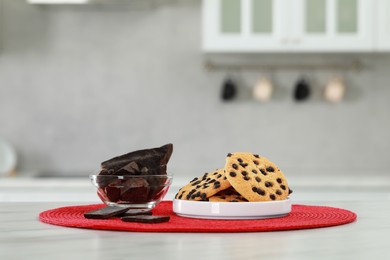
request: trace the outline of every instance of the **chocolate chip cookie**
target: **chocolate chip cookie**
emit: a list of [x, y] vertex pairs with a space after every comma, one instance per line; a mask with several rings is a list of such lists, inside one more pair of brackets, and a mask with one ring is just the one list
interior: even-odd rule
[[210, 202], [248, 202], [247, 200], [232, 187], [229, 188], [225, 190], [223, 190], [212, 196], [209, 199]]
[[225, 173], [229, 182], [237, 192], [250, 202], [263, 201], [283, 200], [287, 198], [290, 192], [286, 178], [282, 172], [274, 163], [263, 157], [256, 154], [241, 152], [229, 153], [226, 158]]
[[209, 197], [213, 196], [220, 191], [229, 188], [231, 185], [227, 179], [225, 175], [225, 169], [219, 169], [214, 171], [205, 173], [202, 177], [198, 178], [198, 177], [195, 178], [189, 183], [180, 189], [178, 193], [176, 194], [175, 199], [189, 200], [202, 201], [207, 201]]

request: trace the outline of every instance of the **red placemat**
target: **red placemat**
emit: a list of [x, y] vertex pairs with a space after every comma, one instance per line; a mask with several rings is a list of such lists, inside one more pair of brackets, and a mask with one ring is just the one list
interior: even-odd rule
[[105, 206], [102, 204], [64, 207], [41, 212], [39, 216], [40, 221], [50, 224], [61, 226], [105, 230], [131, 231], [138, 232], [252, 232], [275, 231], [305, 229], [325, 227], [347, 224], [356, 220], [356, 213], [344, 209], [321, 206], [293, 205], [291, 213], [285, 217], [271, 219], [253, 220], [222, 220], [189, 218], [177, 216], [172, 210], [172, 201], [162, 201], [153, 211], [153, 215], [167, 215], [171, 217], [169, 222], [154, 224], [149, 224], [124, 222], [117, 218], [105, 220], [87, 219], [82, 215], [86, 212], [100, 208]]

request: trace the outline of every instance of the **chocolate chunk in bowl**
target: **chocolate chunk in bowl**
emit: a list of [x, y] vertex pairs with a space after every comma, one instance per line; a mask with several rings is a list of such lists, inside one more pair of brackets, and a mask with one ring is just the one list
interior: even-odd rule
[[167, 164], [172, 153], [173, 147], [171, 143], [158, 148], [146, 149], [133, 152], [123, 155], [115, 157], [102, 163], [100, 172], [96, 175], [91, 175], [91, 181], [97, 188], [98, 195], [103, 202], [109, 205], [137, 208], [146, 208], [151, 209], [164, 197], [167, 192], [172, 181], [172, 175], [167, 173]]
[[[105, 175], [92, 175], [91, 178], [92, 183], [98, 188], [97, 191], [98, 195], [103, 202], [108, 205], [136, 208], [154, 208], [157, 203], [161, 201], [166, 194], [172, 181], [172, 176], [167, 174], [168, 175], [138, 175], [134, 176], [126, 175], [128, 176]], [[108, 185], [102, 185], [98, 183], [108, 183]]]
[[[145, 149], [132, 152], [119, 156], [113, 158], [103, 162], [101, 164], [102, 171], [104, 171], [104, 175], [116, 174], [116, 172], [127, 167], [130, 163], [137, 163], [137, 172], [141, 172], [143, 168], [150, 169], [156, 169], [163, 165], [167, 165], [173, 151], [173, 144], [167, 144], [158, 148]], [[128, 172], [131, 174], [132, 170]], [[132, 167], [135, 165], [133, 164]]]

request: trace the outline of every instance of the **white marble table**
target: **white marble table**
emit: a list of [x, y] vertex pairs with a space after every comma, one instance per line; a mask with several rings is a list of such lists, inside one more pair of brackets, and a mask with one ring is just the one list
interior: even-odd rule
[[0, 259], [108, 259], [181, 259], [185, 260], [194, 259], [321, 259], [390, 259], [390, 238], [390, 203], [388, 199], [381, 201], [312, 201], [308, 202], [300, 201], [300, 204], [323, 205], [346, 208], [358, 213], [358, 220], [353, 223], [341, 226], [307, 230], [254, 233], [145, 233], [102, 231], [62, 227], [45, 224], [38, 221], [39, 212], [53, 208], [70, 205], [80, 205], [89, 203], [41, 202], [17, 203], [4, 202], [0, 203]]

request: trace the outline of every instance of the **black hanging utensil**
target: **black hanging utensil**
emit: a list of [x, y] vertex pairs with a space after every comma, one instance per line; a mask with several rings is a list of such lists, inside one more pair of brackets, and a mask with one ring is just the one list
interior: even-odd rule
[[296, 101], [303, 101], [307, 99], [310, 95], [310, 87], [308, 83], [302, 78], [300, 79], [299, 79], [295, 86], [294, 93], [294, 97]]
[[229, 78], [225, 80], [222, 86], [222, 93], [221, 97], [223, 101], [228, 101], [232, 100], [236, 97], [237, 91], [237, 87], [235, 82], [230, 78]]

